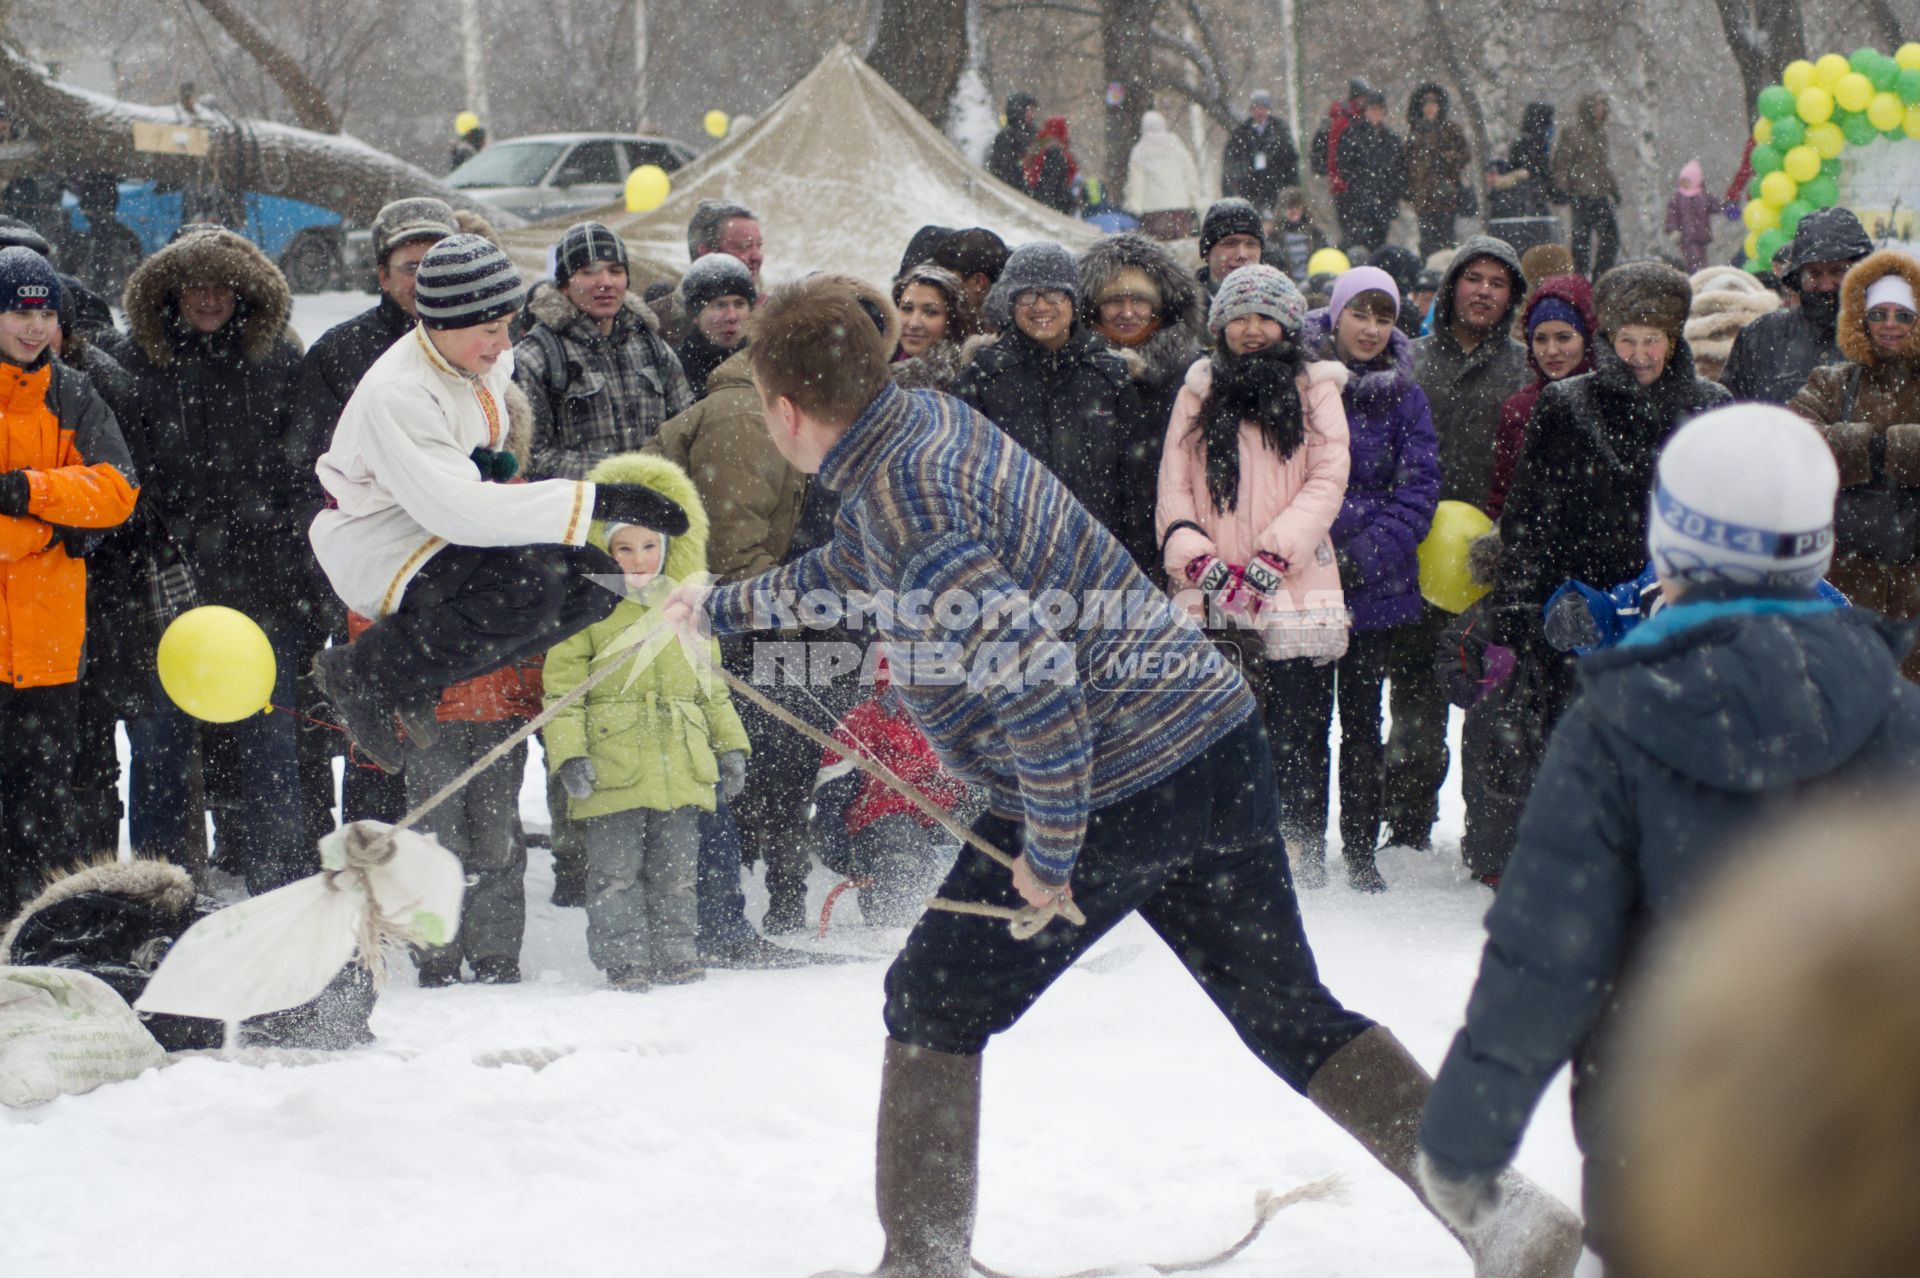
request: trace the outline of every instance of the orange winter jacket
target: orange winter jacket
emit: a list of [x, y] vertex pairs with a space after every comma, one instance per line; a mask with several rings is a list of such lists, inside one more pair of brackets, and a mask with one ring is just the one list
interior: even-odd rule
[[0, 473], [25, 470], [31, 488], [27, 515], [0, 515], [0, 676], [10, 686], [24, 688], [66, 684], [78, 680], [85, 650], [86, 563], [68, 551], [90, 541], [82, 530], [103, 530], [122, 524], [134, 510], [137, 494], [130, 456], [112, 412], [82, 373], [45, 359], [33, 370], [0, 361]]

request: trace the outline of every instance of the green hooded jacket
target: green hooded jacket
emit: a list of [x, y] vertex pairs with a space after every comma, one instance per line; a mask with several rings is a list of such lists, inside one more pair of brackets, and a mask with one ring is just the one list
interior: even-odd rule
[[[713, 811], [720, 754], [749, 750], [747, 735], [717, 672], [703, 681], [676, 641], [668, 641], [638, 674], [630, 677], [634, 655], [624, 657], [625, 671], [612, 675], [549, 724], [545, 737], [550, 777], [566, 760], [584, 756], [593, 761], [596, 787], [587, 800], [569, 799], [570, 816], [582, 819], [640, 808], [663, 810], [692, 807]], [[643, 483], [679, 503], [688, 514], [689, 531], [669, 541], [663, 572], [636, 596], [628, 594], [608, 617], [548, 651], [544, 672], [545, 700], [549, 706], [580, 684], [627, 630], [650, 623], [673, 584], [706, 567], [709, 520], [691, 478], [662, 457], [631, 453], [603, 460], [590, 474], [596, 482]], [[605, 550], [608, 538], [605, 523], [593, 523], [590, 541]], [[708, 641], [715, 668], [719, 661], [718, 644]]]

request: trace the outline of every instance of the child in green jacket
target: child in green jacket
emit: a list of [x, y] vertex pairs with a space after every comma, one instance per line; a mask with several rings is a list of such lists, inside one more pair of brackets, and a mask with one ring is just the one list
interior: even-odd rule
[[589, 539], [608, 550], [622, 569], [624, 598], [609, 616], [549, 651], [545, 667], [545, 698], [549, 706], [578, 685], [606, 659], [626, 665], [551, 722], [545, 736], [551, 777], [567, 791], [571, 816], [586, 830], [589, 956], [615, 990], [644, 991], [654, 984], [685, 984], [705, 977], [696, 950], [697, 900], [696, 881], [701, 813], [714, 811], [716, 784], [729, 800], [743, 789], [749, 741], [718, 673], [696, 671], [674, 638], [642, 646], [652, 656], [637, 673], [629, 632], [644, 633], [673, 584], [705, 567], [709, 522], [692, 481], [675, 464], [658, 457], [630, 453], [605, 460], [592, 472], [595, 482], [643, 484], [676, 500], [688, 511], [689, 531], [674, 538], [635, 524], [594, 524]]

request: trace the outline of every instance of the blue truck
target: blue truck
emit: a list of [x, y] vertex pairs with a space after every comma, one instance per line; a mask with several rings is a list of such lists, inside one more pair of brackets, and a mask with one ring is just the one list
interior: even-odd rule
[[[167, 244], [182, 222], [184, 194], [179, 188], [163, 189], [151, 180], [119, 182], [115, 214], [96, 229], [71, 191], [61, 198], [72, 234], [71, 242], [60, 246], [63, 262], [78, 276], [115, 297], [138, 261]], [[237, 228], [282, 268], [294, 292], [317, 292], [333, 286], [343, 275], [344, 226], [340, 215], [328, 209], [283, 197], [250, 192], [244, 196], [245, 222]]]

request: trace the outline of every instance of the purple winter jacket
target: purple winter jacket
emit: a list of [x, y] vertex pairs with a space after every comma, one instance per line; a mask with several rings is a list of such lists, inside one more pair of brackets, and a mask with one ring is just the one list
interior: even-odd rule
[[[1340, 557], [1341, 583], [1356, 631], [1380, 630], [1419, 620], [1424, 607], [1418, 589], [1417, 547], [1428, 533], [1439, 496], [1441, 479], [1437, 437], [1425, 392], [1414, 382], [1411, 343], [1397, 328], [1391, 333], [1388, 349], [1367, 365], [1349, 367], [1350, 379], [1342, 395], [1350, 434], [1351, 465], [1345, 499], [1329, 534]], [[1308, 313], [1302, 331], [1303, 352], [1312, 359], [1338, 359], [1326, 308]]]

